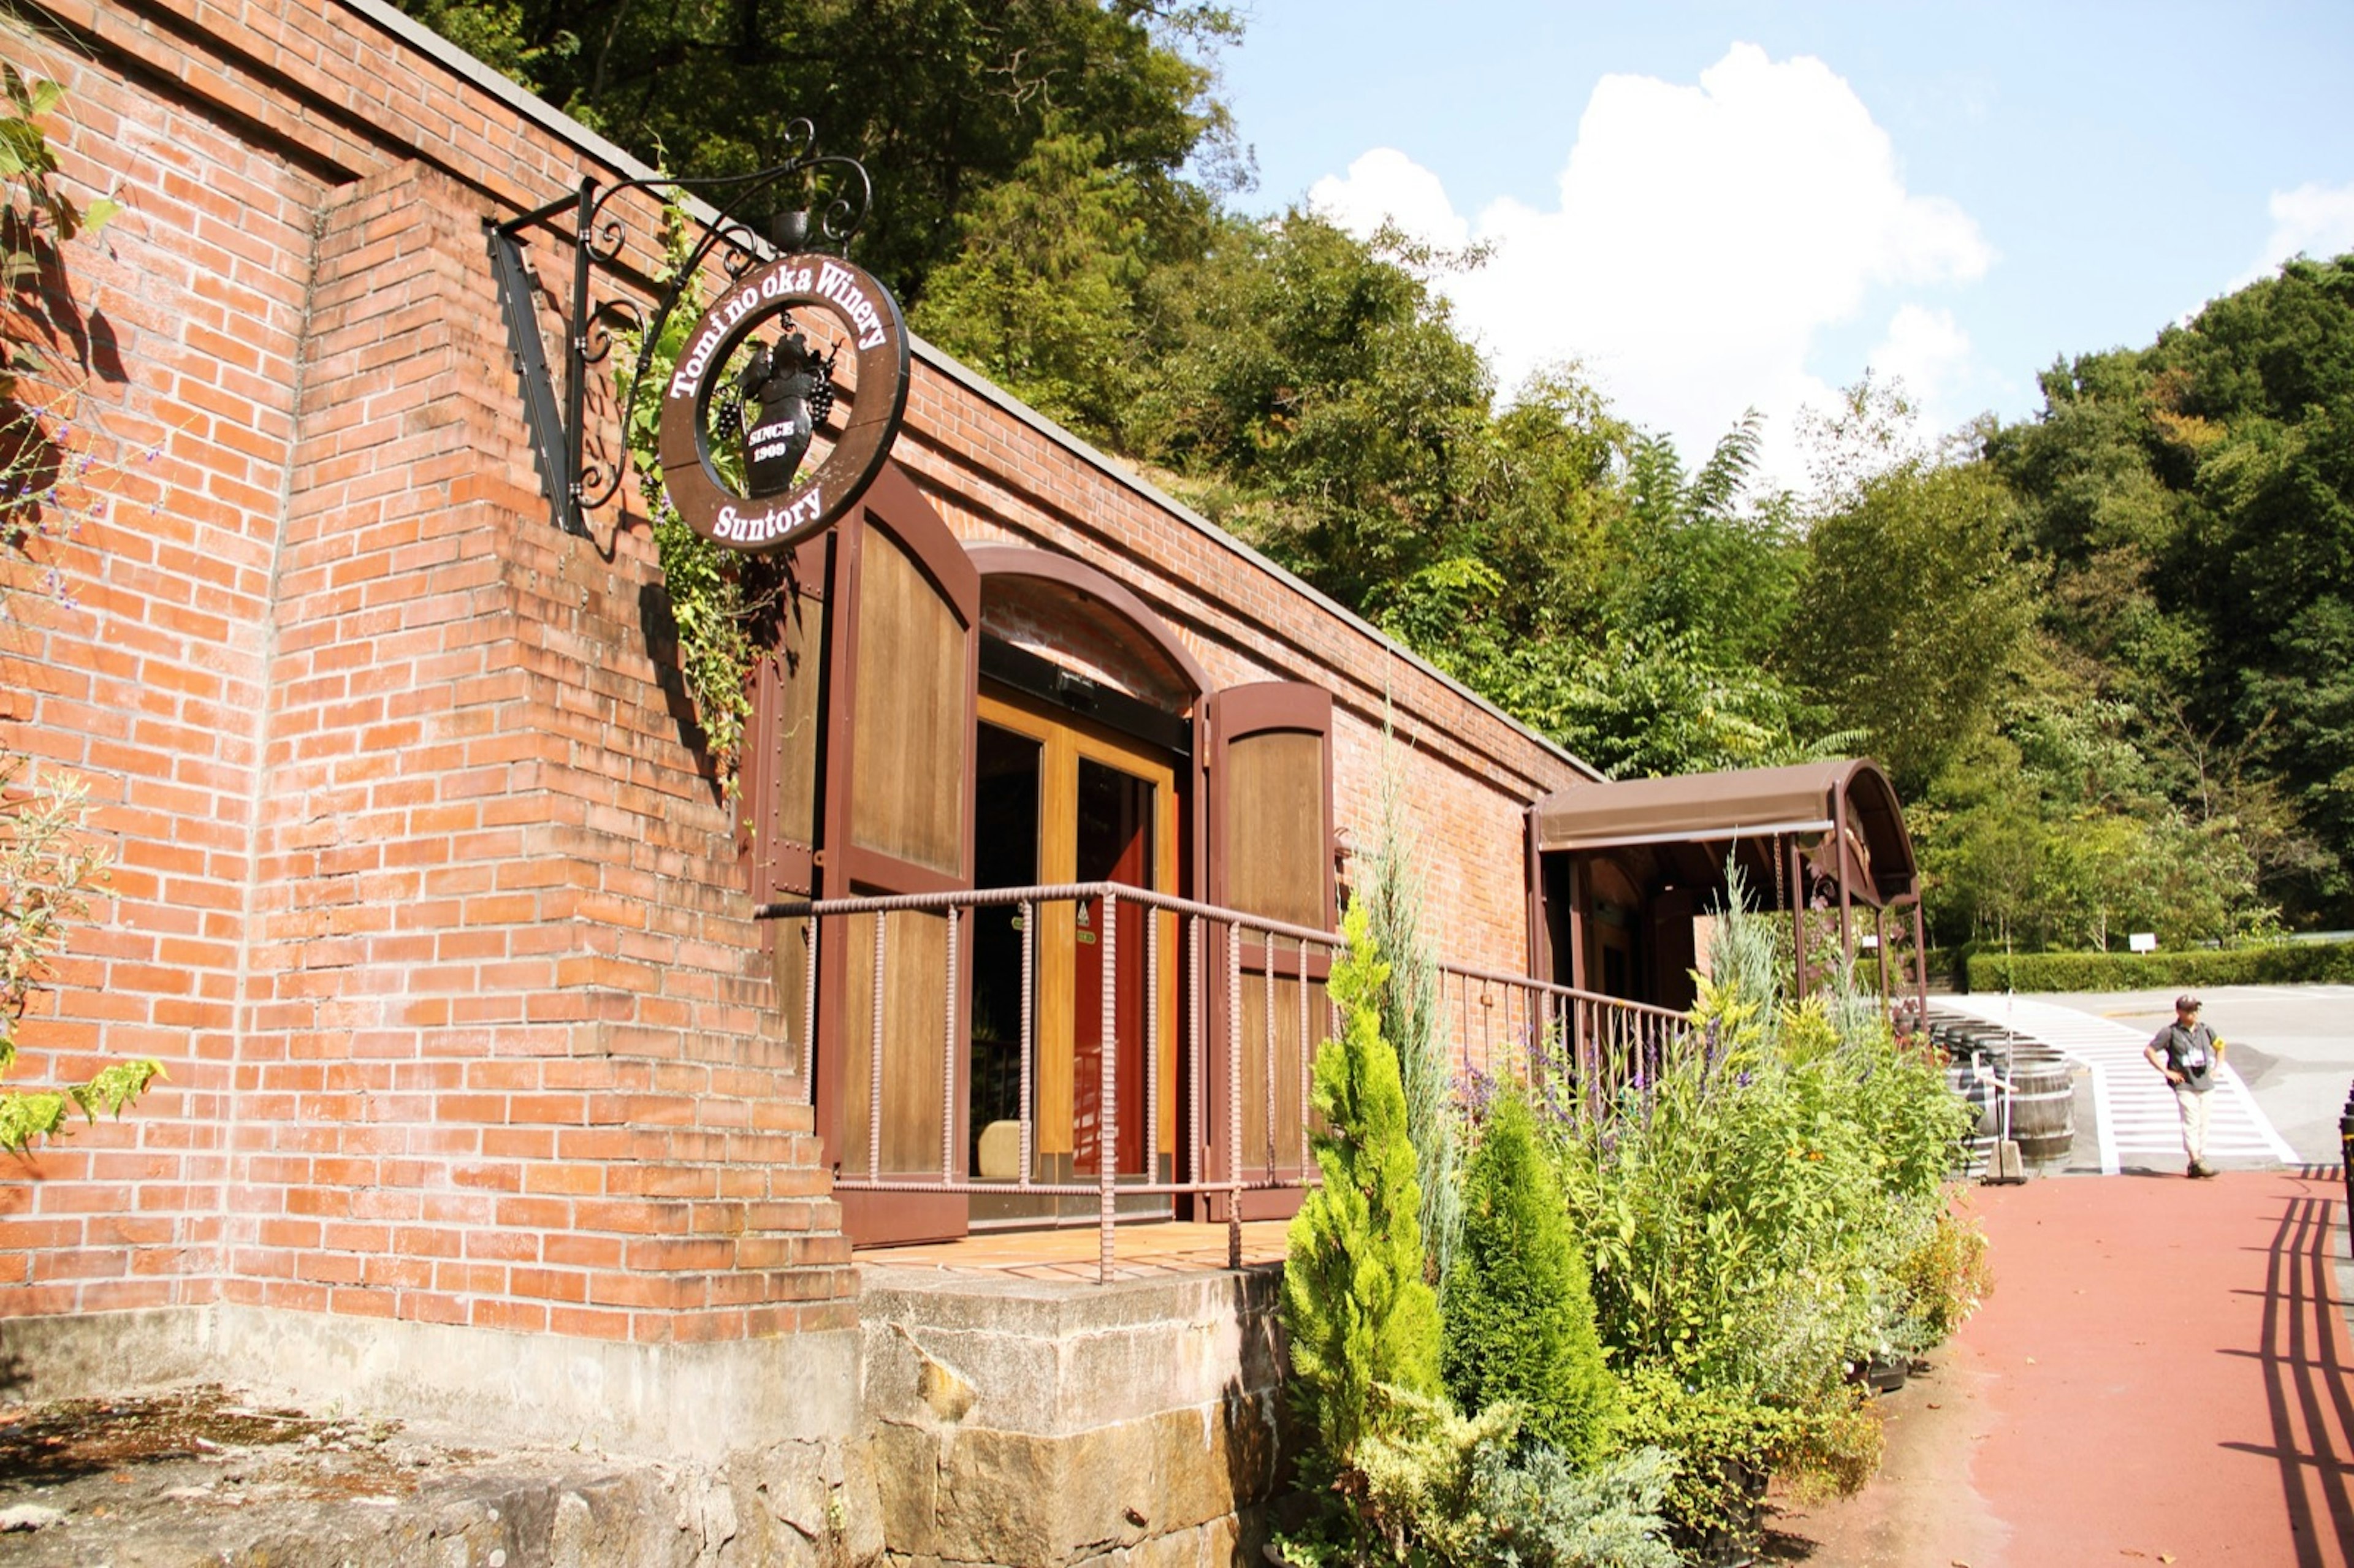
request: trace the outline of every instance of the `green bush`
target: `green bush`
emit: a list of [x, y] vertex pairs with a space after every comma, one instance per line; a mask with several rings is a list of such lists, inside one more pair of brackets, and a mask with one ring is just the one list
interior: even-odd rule
[[1677, 1462], [1662, 1449], [1649, 1446], [1576, 1466], [1548, 1446], [1520, 1445], [1518, 1412], [1500, 1404], [1468, 1420], [1445, 1404], [1394, 1390], [1376, 1389], [1373, 1418], [1358, 1451], [1363, 1467], [1347, 1486], [1325, 1489], [1301, 1524], [1275, 1537], [1275, 1560], [1299, 1568], [1362, 1568], [1373, 1562], [1408, 1563], [1432, 1568], [1673, 1568], [1678, 1561], [1660, 1512]]
[[1853, 1495], [1876, 1474], [1885, 1451], [1885, 1432], [1871, 1391], [1862, 1385], [1850, 1384], [1827, 1390], [1787, 1412], [1787, 1424], [1776, 1455], [1776, 1468], [1800, 1499]]
[[1488, 1538], [1457, 1557], [1464, 1564], [1526, 1565], [1543, 1568], [1674, 1568], [1680, 1558], [1670, 1542], [1662, 1510], [1676, 1473], [1676, 1460], [1660, 1447], [1648, 1446], [1580, 1465], [1541, 1445], [1516, 1457], [1500, 1444], [1482, 1448], [1474, 1467], [1470, 1497], [1475, 1515], [1488, 1525]]
[[1987, 1239], [1979, 1226], [1947, 1209], [1940, 1210], [1928, 1232], [1906, 1253], [1893, 1273], [1904, 1318], [1919, 1326], [1918, 1337], [1907, 1349], [1925, 1349], [1941, 1342], [1972, 1313], [1992, 1288]]
[[2254, 984], [2354, 983], [2354, 942], [2302, 944], [2285, 943], [2221, 949], [2188, 949], [2149, 954], [2094, 952], [2013, 954], [1974, 952], [1967, 961], [1967, 989], [1971, 991], [2090, 991]]
[[1575, 1467], [1601, 1453], [1617, 1404], [1617, 1387], [1596, 1335], [1586, 1264], [1573, 1234], [1557, 1177], [1538, 1142], [1532, 1112], [1522, 1096], [1510, 1093], [1494, 1105], [1468, 1165], [1460, 1246], [1445, 1308], [1444, 1371], [1447, 1386], [1462, 1409], [1476, 1410], [1507, 1400], [1521, 1409], [1526, 1440], [1553, 1448]]
[[1744, 1391], [1687, 1383], [1655, 1362], [1639, 1367], [1628, 1378], [1621, 1431], [1626, 1442], [1660, 1448], [1675, 1459], [1675, 1474], [1659, 1506], [1675, 1544], [1691, 1559], [1711, 1562], [1756, 1545], [1762, 1535], [1760, 1503], [1769, 1478], [1796, 1427], [1790, 1413], [1760, 1403]]
[[1583, 1102], [1554, 1139], [1564, 1192], [1593, 1274], [1597, 1333], [1625, 1381], [1621, 1440], [1669, 1448], [1680, 1466], [1662, 1509], [1685, 1552], [1710, 1561], [1755, 1544], [1758, 1495], [1777, 1471], [1806, 1491], [1852, 1491], [1877, 1467], [1883, 1440], [1876, 1413], [1847, 1378], [1867, 1358], [1926, 1348], [1973, 1302], [1982, 1260], [1947, 1215], [1943, 1173], [1969, 1115], [1933, 1063], [1893, 1036], [1877, 998], [1840, 992], [1786, 1001], [1787, 970], [1763, 922], [1734, 915], [1722, 921], [1692, 1016], [1701, 1048], [1671, 1056], [1649, 1080], [1607, 1104]]
[[1695, 1382], [1795, 1403], [1840, 1383], [1852, 1361], [1897, 1348], [1903, 1297], [1890, 1278], [1893, 1260], [1910, 1252], [1943, 1204], [1942, 1174], [1968, 1112], [1945, 1085], [1941, 1072], [1899, 1047], [1877, 1010], [1850, 1009], [1844, 1033], [1819, 998], [1797, 1007], [1764, 1006], [1709, 981], [1697, 1012], [1709, 1048], [1672, 1060], [1645, 1089], [1639, 1113], [1583, 1119], [1559, 1150], [1564, 1190], [1592, 1273], [1598, 1330], [1617, 1368], [1654, 1361]]
[[1324, 1124], [1312, 1141], [1323, 1184], [1309, 1193], [1291, 1224], [1282, 1296], [1295, 1400], [1322, 1458], [1338, 1470], [1353, 1467], [1384, 1389], [1436, 1398], [1440, 1393], [1440, 1327], [1435, 1293], [1425, 1280], [1416, 1158], [1395, 1054], [1380, 1033], [1380, 992], [1388, 969], [1371, 941], [1363, 905], [1352, 903], [1341, 924], [1347, 950], [1334, 964], [1329, 988], [1344, 1026], [1319, 1049], [1313, 1067], [1313, 1106]]

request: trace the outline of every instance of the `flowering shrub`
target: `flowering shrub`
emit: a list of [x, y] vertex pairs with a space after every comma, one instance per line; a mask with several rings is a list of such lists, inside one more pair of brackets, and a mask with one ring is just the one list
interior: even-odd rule
[[1829, 1490], [1852, 1490], [1877, 1467], [1878, 1424], [1850, 1383], [1867, 1360], [1923, 1350], [1950, 1330], [1974, 1300], [1967, 1228], [1950, 1215], [1943, 1178], [1969, 1115], [1934, 1065], [1894, 1037], [1875, 998], [1785, 998], [1767, 934], [1737, 911], [1722, 920], [1692, 1018], [1703, 1048], [1670, 1057], [1644, 1085], [1608, 1107], [1582, 1106], [1554, 1129], [1564, 1189], [1593, 1269], [1598, 1332], [1629, 1383], [1630, 1430], [1679, 1451], [1686, 1461], [1666, 1507], [1688, 1549], [1753, 1531], [1734, 1495], [1760, 1489], [1771, 1469]]

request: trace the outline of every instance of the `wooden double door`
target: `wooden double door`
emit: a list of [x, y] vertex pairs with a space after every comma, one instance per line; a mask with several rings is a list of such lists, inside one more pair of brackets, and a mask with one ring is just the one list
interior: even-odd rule
[[[742, 841], [754, 895], [764, 901], [957, 894], [1097, 880], [1175, 893], [1324, 930], [1333, 920], [1331, 699], [1321, 691], [1270, 681], [1207, 691], [1194, 679], [1192, 714], [1151, 713], [1125, 727], [1057, 702], [1052, 671], [1014, 680], [982, 675], [984, 575], [905, 473], [889, 464], [851, 517], [796, 556], [774, 646], [761, 662], [743, 775]], [[1208, 985], [1200, 1021], [1185, 1016], [1187, 960], [1177, 917], [1122, 900], [1111, 932], [1100, 899], [1039, 904], [1027, 931], [1013, 908], [979, 909], [953, 922], [937, 907], [828, 916], [821, 943], [804, 917], [769, 923], [783, 1047], [812, 1060], [815, 1122], [849, 1234], [863, 1245], [957, 1235], [975, 1224], [1049, 1224], [1097, 1213], [1095, 1196], [1057, 1201], [1004, 1192], [1022, 1172], [1021, 1113], [1029, 1109], [1031, 1179], [1092, 1185], [1108, 1158], [1124, 1185], [1152, 1175], [1296, 1174], [1304, 1165], [1299, 1088], [1320, 1018], [1320, 968], [1303, 988], [1297, 950], [1250, 937], [1230, 954], [1213, 923], [1205, 965], [1214, 978], [1240, 964], [1240, 1012], [1227, 1020], [1227, 984]], [[1118, 1115], [1107, 1139], [1103, 1075], [1108, 946]], [[994, 561], [995, 580], [1066, 581], [1076, 568]], [[1025, 1097], [1021, 1051], [1023, 953], [1032, 954], [1030, 1075]], [[1134, 1193], [1122, 1212], [1169, 1213], [1168, 1201]], [[1201, 1075], [1200, 1126], [1183, 1124], [1194, 1108], [1186, 1072]], [[1108, 578], [1089, 589], [1097, 605], [1118, 597]], [[1190, 1063], [1197, 1021], [1207, 1061]], [[1173, 641], [1161, 628], [1140, 638], [1162, 648]], [[1287, 1194], [1253, 1194], [1250, 1213]], [[1187, 1211], [1216, 1218], [1215, 1199]]]

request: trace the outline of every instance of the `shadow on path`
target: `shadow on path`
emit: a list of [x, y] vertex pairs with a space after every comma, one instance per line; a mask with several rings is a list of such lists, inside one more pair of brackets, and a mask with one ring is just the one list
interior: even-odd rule
[[[2284, 1501], [2297, 1550], [2297, 1568], [2333, 1568], [2354, 1553], [2354, 1401], [2347, 1391], [2343, 1309], [2334, 1288], [2340, 1198], [2301, 1195], [2285, 1201], [2269, 1252], [2261, 1340], [2255, 1355], [2263, 1375], [2273, 1440], [2269, 1447], [2226, 1441], [2220, 1446], [2272, 1459], [2278, 1468]], [[2309, 1167], [2300, 1173], [2307, 1180], [2336, 1178], [2337, 1170]], [[2339, 1551], [2327, 1555], [2322, 1543], [2334, 1539]]]

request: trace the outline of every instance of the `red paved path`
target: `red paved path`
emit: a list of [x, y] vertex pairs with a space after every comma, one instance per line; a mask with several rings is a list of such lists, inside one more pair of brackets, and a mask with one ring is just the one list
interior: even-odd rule
[[2354, 1568], [2354, 1393], [2336, 1262], [2345, 1255], [2345, 1190], [2334, 1169], [2325, 1173], [2244, 1172], [2200, 1182], [2154, 1177], [2048, 1179], [1974, 1194], [1998, 1272], [1995, 1294], [1939, 1357], [1936, 1373], [1883, 1402], [1892, 1442], [1887, 1473], [1861, 1498], [1841, 1507], [1793, 1512], [1783, 1526], [1820, 1543], [1807, 1560], [1817, 1568], [2099, 1568], [2137, 1563]]

